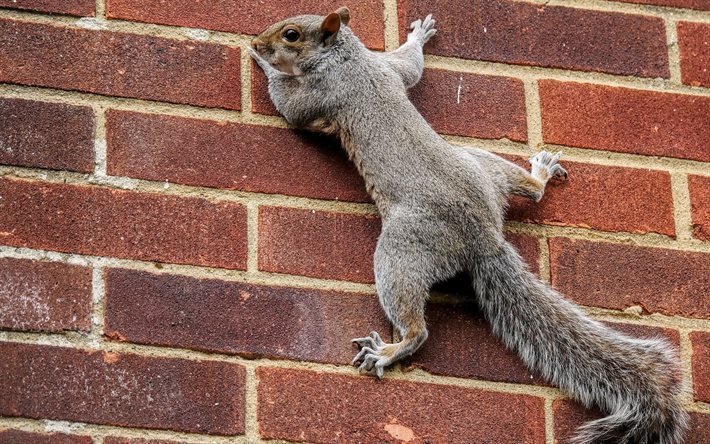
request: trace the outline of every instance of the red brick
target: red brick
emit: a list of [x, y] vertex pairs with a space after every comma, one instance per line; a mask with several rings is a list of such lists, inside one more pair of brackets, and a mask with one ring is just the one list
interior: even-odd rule
[[102, 443], [107, 444], [178, 444], [187, 443], [187, 441], [183, 441], [161, 440], [148, 439], [136, 438], [130, 438], [107, 436]]
[[362, 180], [341, 149], [330, 140], [302, 134], [286, 129], [118, 111], [111, 110], [107, 115], [107, 166], [109, 174], [153, 180], [254, 192], [272, 193], [327, 199], [366, 202], [370, 201]]
[[[680, 52], [681, 66], [681, 75], [683, 83], [689, 84], [695, 86], [701, 86], [710, 87], [710, 24], [706, 24], [686, 22], [678, 22], [677, 29]], [[710, 2], [708, 2], [708, 9], [710, 9]]]
[[692, 364], [693, 371], [694, 393], [696, 401], [710, 402], [710, 377], [707, 369], [710, 368], [710, 333], [704, 332], [692, 332], [690, 336], [693, 347]]
[[373, 257], [377, 237], [380, 232], [380, 219], [374, 216], [370, 216], [276, 207], [261, 207], [259, 211], [259, 269], [264, 271], [367, 283], [374, 282], [373, 267]]
[[93, 171], [94, 162], [93, 155], [94, 120], [92, 108], [27, 100], [0, 98], [0, 163], [4, 164], [85, 172]]
[[631, 306], [642, 306], [645, 312], [705, 319], [710, 318], [710, 300], [705, 296], [710, 285], [710, 254], [699, 253], [603, 242], [592, 242], [553, 237], [550, 241], [550, 253], [552, 284], [568, 297], [583, 305], [622, 310]]
[[532, 272], [539, 275], [539, 264], [540, 248], [539, 239], [535, 237], [521, 234], [511, 233], [505, 233], [505, 238], [513, 245], [524, 260]]
[[636, 90], [598, 85], [543, 80], [539, 82], [542, 113], [543, 139], [549, 143], [635, 154], [680, 158], [710, 162], [710, 152], [707, 148], [710, 132], [708, 117], [710, 113], [710, 97], [706, 97]]
[[6, 343], [0, 343], [0, 353], [4, 358], [0, 364], [0, 415], [73, 421], [133, 427], [153, 428], [226, 435], [241, 434], [244, 430], [244, 391], [245, 371], [243, 367], [222, 362], [149, 357], [136, 355], [79, 350], [59, 347]]
[[615, 0], [627, 3], [631, 3], [651, 5], [664, 6], [693, 9], [702, 10], [710, 10], [710, 2], [707, 0]]
[[[189, 0], [174, 0], [167, 2], [160, 0], [107, 0], [106, 11], [107, 17], [162, 24], [182, 26], [254, 35], [259, 34], [273, 23], [292, 16], [304, 14], [326, 15], [344, 4], [339, 0], [312, 0], [292, 2], [282, 2], [271, 0], [259, 2], [258, 8], [253, 3], [236, 0], [215, 0], [207, 2], [197, 2]], [[370, 0], [350, 3], [352, 20], [350, 24], [357, 35], [372, 49], [384, 49], [383, 2]]]
[[230, 202], [212, 202], [205, 199], [146, 193], [138, 193], [106, 188], [3, 179], [0, 183], [0, 244], [94, 255], [216, 267], [245, 269], [246, 265], [246, 209], [241, 205]]
[[527, 141], [527, 128], [524, 89], [522, 81], [505, 77], [487, 76], [434, 69], [427, 69], [418, 85], [411, 89], [410, 97], [425, 118], [438, 133], [493, 139], [505, 138], [516, 141]]
[[551, 183], [546, 187], [545, 195], [539, 204], [528, 199], [518, 198], [511, 199], [510, 218], [518, 221], [598, 229], [605, 231], [620, 231], [636, 233], [658, 233], [671, 236], [675, 236], [675, 228], [670, 177], [667, 172], [597, 165], [563, 161], [564, 166], [569, 172], [569, 178], [565, 181]]
[[504, 444], [509, 443], [544, 443], [544, 420], [542, 399], [531, 396], [489, 392], [452, 386], [385, 380], [379, 382], [370, 377], [358, 377], [284, 369], [258, 368], [257, 372], [258, 382], [258, 418], [261, 436], [265, 438], [331, 443], [390, 442], [396, 439], [413, 443], [436, 442], [463, 443], [487, 442]]
[[6, 7], [7, 8], [19, 9], [79, 16], [94, 16], [96, 0], [63, 0], [59, 2], [52, 0], [0, 0], [0, 8]]
[[356, 352], [350, 341], [376, 330], [389, 339], [390, 328], [374, 295], [341, 293], [319, 290], [261, 286], [164, 274], [159, 275], [136, 271], [112, 269], [107, 272], [106, 335], [124, 341], [189, 348], [198, 350], [240, 354], [249, 358], [283, 358], [341, 364], [349, 364]]
[[70, 435], [61, 433], [53, 433], [47, 434], [21, 431], [21, 430], [8, 429], [4, 430], [0, 430], [0, 444], [25, 444], [29, 443], [36, 444], [92, 444], [93, 441], [91, 437], [87, 436]]
[[191, 41], [181, 41], [134, 34], [61, 28], [47, 25], [0, 20], [0, 81], [117, 96], [232, 109], [240, 109], [240, 48]]
[[5, 258], [0, 261], [0, 328], [14, 330], [46, 331], [57, 332], [64, 330], [75, 330], [88, 331], [91, 327], [91, 300], [92, 272], [90, 268], [59, 263]]
[[268, 82], [262, 70], [251, 60], [251, 82], [252, 86], [251, 97], [251, 110], [256, 113], [275, 116], [279, 114], [272, 102], [269, 95], [268, 88]]
[[437, 22], [438, 33], [424, 50], [430, 54], [488, 61], [647, 77], [669, 77], [669, 72], [664, 23], [662, 19], [653, 17], [497, 0], [457, 0], [453, 1], [399, 0], [400, 39], [404, 41], [409, 23], [432, 12]]
[[692, 221], [693, 234], [696, 238], [710, 242], [710, 177], [692, 176], [688, 177], [691, 201]]

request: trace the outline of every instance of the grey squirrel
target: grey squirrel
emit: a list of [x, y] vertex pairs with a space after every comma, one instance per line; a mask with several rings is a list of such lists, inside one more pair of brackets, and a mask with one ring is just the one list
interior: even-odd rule
[[681, 443], [688, 423], [682, 404], [684, 383], [674, 348], [661, 339], [645, 340], [630, 338], [586, 316], [581, 310], [531, 274], [515, 250], [503, 237], [504, 213], [510, 193], [540, 200], [549, 179], [568, 175], [558, 162], [560, 155], [542, 151], [530, 157], [531, 173], [487, 151], [451, 146], [432, 129], [408, 99], [406, 91], [420, 80], [424, 66], [423, 46], [436, 32], [431, 16], [413, 22], [406, 43], [389, 53], [370, 52], [348, 27], [351, 12], [344, 7], [326, 16], [306, 15], [290, 18], [272, 25], [252, 41], [251, 56], [267, 75], [271, 99], [284, 118], [295, 127], [337, 136], [362, 176], [383, 220], [374, 258], [376, 289], [382, 307], [400, 335], [400, 342], [386, 344], [376, 332], [353, 341], [361, 348], [352, 363], [381, 379], [385, 367], [416, 351], [427, 338], [424, 310], [432, 286], [461, 272], [469, 273], [477, 300], [495, 335], [524, 361], [526, 365], [588, 408], [595, 406], [608, 415], [579, 427], [574, 443]]

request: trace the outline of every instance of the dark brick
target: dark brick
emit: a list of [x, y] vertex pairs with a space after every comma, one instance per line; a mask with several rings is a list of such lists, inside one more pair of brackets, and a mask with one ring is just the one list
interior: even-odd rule
[[696, 238], [710, 242], [710, 177], [692, 176], [688, 177], [691, 201], [692, 221], [693, 234]]
[[88, 331], [91, 327], [91, 304], [92, 272], [90, 268], [59, 263], [5, 258], [0, 261], [0, 328], [14, 330], [46, 331], [57, 332], [64, 330], [75, 330]]
[[273, 193], [317, 198], [364, 202], [370, 201], [362, 180], [337, 143], [286, 129], [118, 111], [111, 110], [107, 115], [107, 162], [108, 174], [153, 180], [254, 192]]
[[[168, 3], [161, 0], [107, 0], [106, 13], [108, 18], [118, 18], [153, 23], [182, 26], [254, 35], [259, 34], [270, 25], [285, 18], [303, 14], [326, 15], [344, 4], [339, 0], [311, 0], [288, 2], [269, 0], [259, 2], [258, 7], [254, 3], [237, 0], [214, 0], [206, 2], [197, 2], [190, 0], [173, 0]], [[384, 49], [383, 5], [381, 1], [368, 1], [353, 2], [349, 5], [352, 18], [351, 25], [355, 33], [363, 40], [366, 45], [374, 49]]]
[[452, 386], [417, 383], [385, 379], [379, 382], [370, 377], [360, 377], [264, 367], [257, 369], [258, 385], [258, 418], [261, 437], [269, 439], [280, 439], [329, 443], [390, 442], [397, 440], [416, 443], [433, 442], [464, 443], [488, 442], [495, 443], [544, 443], [544, 419], [542, 399], [531, 396], [489, 392]]
[[132, 192], [97, 187], [56, 184], [32, 181], [0, 179], [0, 244], [94, 255], [216, 267], [245, 269], [246, 265], [246, 209], [241, 205], [230, 202], [213, 202], [199, 198]]
[[710, 333], [704, 332], [692, 332], [690, 336], [693, 348], [692, 363], [695, 401], [710, 402], [710, 376], [707, 371], [710, 366]]
[[240, 109], [240, 48], [191, 41], [183, 41], [124, 33], [70, 29], [8, 20], [0, 20], [0, 81], [5, 82], [88, 92], [109, 95], [232, 109]]
[[[701, 86], [710, 87], [710, 24], [695, 23], [687, 22], [678, 22], [677, 27], [678, 39], [680, 52], [681, 70], [681, 75], [683, 83], [689, 84], [695, 86]], [[710, 9], [710, 2], [708, 2], [708, 9]]]
[[593, 242], [553, 237], [550, 241], [550, 255], [552, 282], [563, 294], [581, 304], [612, 309], [624, 309], [630, 306], [641, 306], [645, 312], [705, 319], [710, 318], [710, 300], [705, 296], [710, 285], [710, 255], [708, 254], [603, 242]]
[[63, 14], [78, 16], [94, 16], [95, 12], [96, 0], [64, 0], [60, 1], [50, 0], [0, 0], [0, 8], [4, 7], [9, 8]]
[[635, 154], [681, 158], [709, 162], [710, 152], [707, 148], [710, 132], [708, 117], [710, 113], [710, 97], [664, 93], [595, 85], [544, 80], [539, 82], [542, 113], [543, 139], [549, 143]]
[[710, 10], [710, 2], [707, 0], [615, 0], [627, 3], [631, 3], [651, 5], [694, 9], [701, 10]]
[[93, 171], [94, 161], [93, 154], [94, 120], [92, 108], [27, 100], [0, 98], [0, 163], [2, 164], [85, 172]]
[[224, 435], [240, 434], [244, 432], [244, 393], [245, 369], [238, 365], [212, 361], [202, 362], [169, 358], [157, 358], [128, 354], [85, 351], [59, 347], [6, 343], [0, 343], [0, 349], [3, 359], [0, 363], [0, 415], [73, 421], [133, 427], [153, 428]]
[[710, 414], [706, 414], [691, 412], [690, 415], [690, 431], [686, 438], [686, 443], [691, 444], [701, 444], [710, 442]]
[[52, 433], [48, 434], [40, 433], [28, 432], [12, 429], [0, 430], [0, 444], [82, 444], [92, 444], [93, 440], [88, 436], [71, 435], [60, 433]]
[[438, 133], [493, 139], [505, 138], [516, 141], [527, 141], [527, 125], [523, 81], [505, 77], [487, 76], [434, 69], [427, 69], [418, 85], [411, 89], [410, 97], [425, 118]]
[[238, 354], [251, 358], [282, 358], [342, 364], [349, 364], [356, 352], [350, 341], [376, 330], [389, 339], [390, 328], [374, 295], [341, 293], [319, 290], [261, 286], [164, 274], [158, 275], [136, 271], [115, 269], [107, 271], [106, 336], [132, 342]]
[[380, 222], [379, 217], [309, 210], [275, 207], [261, 207], [259, 211], [259, 269], [264, 271], [367, 283], [374, 282], [373, 267], [373, 257], [377, 237], [380, 232]]
[[540, 248], [539, 239], [535, 237], [521, 234], [509, 233], [505, 233], [505, 238], [513, 245], [529, 267], [530, 271], [536, 274], [539, 274], [539, 264]]
[[669, 71], [664, 22], [661, 18], [499, 0], [398, 0], [400, 39], [404, 42], [410, 22], [432, 13], [437, 21], [438, 33], [424, 50], [430, 54], [488, 61], [647, 77], [669, 77]]
[[566, 181], [554, 182], [547, 186], [544, 197], [540, 203], [517, 197], [511, 199], [511, 206], [508, 216], [513, 220], [554, 225], [590, 228], [606, 231], [620, 231], [636, 233], [646, 233], [651, 232], [674, 236], [675, 228], [670, 177], [667, 172], [577, 163], [562, 160], [570, 176]]

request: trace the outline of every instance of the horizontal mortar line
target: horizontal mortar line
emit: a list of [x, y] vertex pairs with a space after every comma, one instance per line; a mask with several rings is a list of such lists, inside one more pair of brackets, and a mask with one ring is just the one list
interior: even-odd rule
[[568, 0], [546, 0], [544, 5], [540, 5], [540, 0], [511, 0], [521, 3], [531, 3], [539, 7], [543, 8], [548, 6], [552, 7], [561, 6], [569, 8], [584, 10], [641, 15], [665, 18], [679, 17], [685, 20], [710, 21], [710, 12], [698, 10], [668, 6], [627, 3], [611, 0], [575, 0], [573, 3]]
[[700, 413], [710, 414], [710, 403], [708, 403], [701, 401], [696, 401], [690, 406], [692, 407], [688, 410], [695, 412]]
[[646, 315], [641, 315], [628, 311], [623, 311], [587, 306], [582, 306], [583, 310], [592, 317], [600, 321], [604, 321], [637, 325], [684, 330], [710, 332], [710, 319], [691, 318], [679, 316], [670, 316], [658, 313], [654, 313]]

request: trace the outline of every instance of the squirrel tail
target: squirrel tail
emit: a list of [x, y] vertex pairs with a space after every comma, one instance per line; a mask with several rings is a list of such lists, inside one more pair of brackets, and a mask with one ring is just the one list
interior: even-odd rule
[[662, 339], [633, 339], [589, 318], [575, 305], [562, 298], [557, 292], [542, 282], [529, 271], [513, 247], [506, 243], [499, 254], [477, 258], [470, 269], [474, 289], [483, 313], [490, 323], [494, 334], [519, 355], [529, 368], [560, 388], [588, 408], [596, 406], [609, 416], [587, 423], [579, 428], [572, 442], [576, 444], [605, 443], [680, 444], [687, 426], [687, 414], [682, 407], [682, 398], [685, 388], [675, 349]]

